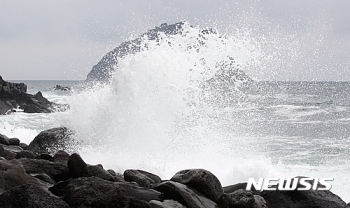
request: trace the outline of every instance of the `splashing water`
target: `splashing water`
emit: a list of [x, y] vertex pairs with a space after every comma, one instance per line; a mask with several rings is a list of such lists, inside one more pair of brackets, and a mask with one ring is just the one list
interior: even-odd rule
[[[85, 144], [77, 149], [84, 159], [91, 164], [102, 163], [106, 169], [110, 168], [120, 172], [129, 168], [146, 170], [168, 179], [178, 171], [189, 168], [204, 168], [214, 173], [224, 185], [247, 181], [251, 177], [257, 178], [266, 177], [292, 177], [303, 175], [321, 177], [313, 167], [303, 166], [303, 172], [298, 171], [298, 167], [285, 165], [280, 162], [274, 163], [266, 153], [265, 141], [260, 137], [243, 134], [237, 122], [243, 122], [235, 116], [245, 117], [246, 109], [255, 108], [254, 102], [245, 102], [247, 96], [239, 90], [241, 84], [250, 80], [243, 72], [253, 68], [263, 68], [271, 65], [271, 55], [262, 50], [261, 43], [248, 31], [237, 32], [233, 35], [221, 34], [217, 31], [213, 32], [205, 32], [197, 27], [190, 27], [186, 22], [180, 33], [173, 35], [158, 34], [157, 40], [150, 40], [145, 36], [141, 38], [141, 51], [118, 59], [118, 65], [110, 83], [96, 86], [72, 97], [70, 111], [61, 117], [61, 123], [76, 132], [76, 137]], [[254, 120], [260, 120], [258, 113]]]
[[[258, 43], [246, 33], [240, 36], [223, 35], [216, 32], [203, 32], [200, 28], [192, 27], [185, 23], [180, 34], [172, 35], [158, 34], [159, 38], [155, 40], [149, 40], [145, 35], [142, 39], [140, 52], [119, 58], [117, 69], [110, 84], [97, 87], [89, 91], [84, 92], [74, 97], [72, 109], [64, 123], [77, 132], [77, 137], [86, 144], [80, 151], [83, 156], [92, 162], [101, 162], [110, 168], [121, 170], [128, 168], [136, 168], [148, 170], [167, 177], [184, 168], [206, 168], [215, 173], [221, 172], [223, 165], [231, 169], [233, 164], [244, 156], [243, 149], [254, 149], [253, 140], [246, 142], [244, 138], [235, 138], [235, 129], [231, 129], [226, 123], [232, 122], [229, 117], [231, 109], [237, 108], [241, 98], [245, 96], [237, 89], [240, 83], [250, 79], [240, 70], [259, 64], [263, 55]], [[222, 169], [223, 174], [231, 174]], [[260, 156], [256, 155], [261, 160], [267, 160]], [[249, 158], [255, 157], [251, 154]]]

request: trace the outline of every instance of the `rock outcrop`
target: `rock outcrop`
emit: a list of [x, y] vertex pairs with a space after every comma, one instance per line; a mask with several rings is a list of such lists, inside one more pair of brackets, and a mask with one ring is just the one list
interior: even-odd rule
[[[317, 191], [313, 190], [303, 191], [246, 191], [244, 183], [234, 185], [223, 188], [215, 175], [205, 169], [191, 169], [179, 171], [169, 180], [163, 180], [158, 176], [152, 173], [140, 170], [126, 170], [123, 175], [117, 174], [112, 170], [105, 170], [102, 165], [88, 165], [79, 154], [75, 153], [70, 155], [64, 151], [60, 150], [55, 154], [51, 154], [29, 151], [23, 144], [24, 150], [20, 145], [20, 141], [10, 143], [5, 135], [0, 135], [3, 139], [0, 145], [0, 207], [10, 208], [15, 207], [36, 207], [40, 208], [53, 207], [80, 207], [101, 208], [105, 207], [168, 208], [278, 208], [296, 207], [301, 208], [342, 208], [349, 207], [342, 199], [329, 191]], [[49, 140], [42, 140], [42, 146], [46, 146], [53, 143]], [[49, 143], [44, 145], [45, 141]]]
[[27, 113], [49, 113], [57, 111], [63, 111], [68, 109], [70, 107], [67, 105], [57, 104], [49, 101], [44, 97], [40, 91], [34, 95], [27, 93], [27, 86], [23, 83], [17, 83], [7, 82], [3, 80], [0, 75], [0, 115], [8, 114], [12, 112], [16, 109], [20, 109]]
[[117, 57], [121, 58], [129, 54], [133, 54], [139, 52], [140, 50], [141, 37], [147, 36], [149, 40], [154, 40], [158, 37], [158, 33], [161, 32], [165, 33], [167, 35], [176, 34], [180, 32], [184, 22], [179, 22], [179, 23], [168, 25], [165, 23], [158, 27], [147, 32], [143, 34], [139, 38], [129, 41], [121, 43], [118, 47], [108, 53], [95, 65], [94, 65], [92, 69], [87, 76], [86, 81], [108, 81], [111, 76], [111, 74], [117, 68], [118, 62]]

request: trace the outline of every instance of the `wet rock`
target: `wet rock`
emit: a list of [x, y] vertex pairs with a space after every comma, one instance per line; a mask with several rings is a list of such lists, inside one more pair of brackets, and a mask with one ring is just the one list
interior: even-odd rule
[[72, 179], [69, 179], [65, 181], [61, 181], [57, 183], [48, 189], [51, 193], [57, 196], [62, 197], [65, 193], [65, 189]]
[[41, 92], [39, 92], [34, 95], [27, 93], [27, 86], [23, 83], [17, 83], [7, 82], [3, 80], [0, 75], [0, 115], [8, 114], [13, 111], [18, 108], [23, 109], [24, 112], [29, 113], [50, 113], [55, 111], [58, 109], [62, 110], [66, 110], [70, 106], [58, 104], [51, 102], [44, 98]]
[[267, 204], [267, 203], [264, 198], [258, 195], [254, 195], [254, 201], [255, 199], [253, 206], [253, 208], [269, 208]]
[[223, 208], [246, 208], [250, 208], [254, 206], [255, 200], [253, 193], [250, 191], [246, 191], [242, 189], [239, 189], [233, 192], [234, 193], [225, 194], [220, 203], [220, 207]]
[[68, 167], [60, 163], [52, 162], [46, 160], [30, 159], [26, 158], [22, 158], [17, 160], [22, 163], [22, 164], [27, 174], [39, 174], [44, 173], [51, 177], [53, 179], [58, 182], [59, 181], [66, 180], [72, 177], [68, 168]]
[[87, 165], [84, 161], [80, 156], [79, 154], [75, 153], [73, 153], [69, 158], [68, 162], [67, 164], [70, 171], [70, 172], [74, 178], [81, 177], [83, 174], [84, 170]]
[[27, 150], [22, 150], [24, 151], [21, 151], [17, 153], [16, 153], [15, 157], [16, 159], [25, 158], [33, 159], [37, 156], [32, 152]]
[[23, 150], [20, 146], [12, 145], [2, 145], [5, 150], [13, 153], [17, 153], [23, 151]]
[[66, 86], [56, 85], [53, 89], [53, 90], [58, 91], [71, 91], [71, 89], [70, 88]]
[[129, 196], [133, 197], [139, 200], [147, 201], [148, 202], [152, 200], [163, 200], [162, 193], [161, 193], [155, 190], [137, 186], [131, 183], [116, 182], [119, 186], [124, 188], [127, 192]]
[[40, 180], [50, 184], [53, 185], [55, 184], [55, 182], [51, 177], [44, 173], [40, 174], [32, 174], [32, 177], [36, 178]]
[[22, 185], [30, 183], [38, 185], [40, 184], [36, 179], [25, 173], [24, 169], [23, 168], [19, 162], [14, 160], [15, 161], [0, 161], [0, 193], [4, 193], [3, 192], [12, 188], [16, 186]]
[[208, 171], [203, 169], [192, 169], [188, 170], [184, 170], [180, 171], [174, 175], [171, 179], [171, 181], [173, 181], [187, 185], [195, 189], [200, 192], [205, 196], [217, 203], [223, 196], [223, 189], [220, 182], [215, 175]]
[[28, 147], [28, 145], [24, 143], [20, 143], [19, 145], [22, 149], [26, 150]]
[[20, 140], [17, 138], [10, 138], [8, 139], [9, 145], [19, 145], [20, 144]]
[[83, 177], [71, 180], [65, 189], [65, 193], [63, 195], [63, 200], [67, 202], [71, 207], [78, 207], [101, 208], [106, 208], [110, 207], [121, 208], [128, 208], [130, 199], [125, 190], [114, 182], [107, 181], [99, 178], [93, 177]]
[[114, 177], [108, 172], [101, 167], [102, 166], [94, 165], [88, 165], [84, 168], [83, 172], [83, 176], [88, 177], [94, 176], [105, 180], [114, 181]]
[[[236, 184], [223, 187], [223, 189], [224, 193], [229, 194], [227, 193], [232, 193], [237, 190], [240, 189], [246, 190], [247, 183], [238, 183]], [[252, 191], [255, 191], [254, 186], [252, 187]]]
[[10, 145], [9, 140], [9, 138], [5, 135], [0, 134], [0, 144], [9, 145]]
[[130, 199], [129, 208], [152, 208], [150, 204], [147, 202], [143, 200], [135, 199], [137, 198], [130, 197]]
[[6, 153], [4, 148], [1, 144], [0, 146], [0, 157], [5, 157]]
[[53, 157], [49, 154], [43, 153], [38, 155], [37, 155], [35, 159], [42, 160], [53, 161]]
[[118, 60], [129, 54], [133, 54], [139, 52], [141, 47], [141, 37], [146, 37], [150, 40], [155, 40], [159, 39], [159, 32], [163, 32], [167, 35], [181, 33], [184, 22], [180, 22], [174, 24], [168, 25], [165, 23], [160, 26], [150, 30], [142, 35], [138, 38], [122, 43], [117, 47], [113, 50], [108, 53], [95, 65], [94, 65], [92, 69], [87, 76], [86, 81], [104, 81], [102, 82], [108, 81], [115, 70], [114, 67], [118, 65]]
[[70, 156], [68, 153], [62, 150], [60, 150], [54, 155], [53, 160], [54, 162], [58, 162], [63, 164], [67, 164]]
[[187, 208], [184, 206], [180, 203], [176, 201], [172, 200], [164, 200], [163, 202], [154, 200], [150, 201], [149, 204], [150, 204], [152, 208]]
[[150, 188], [158, 184], [162, 181], [160, 177], [156, 175], [145, 171], [139, 170], [134, 170], [128, 169], [130, 170], [125, 170], [123, 176], [124, 174], [124, 177], [125, 181], [138, 183], [141, 187]]
[[114, 170], [110, 169], [109, 169], [106, 171], [110, 173], [108, 174], [111, 174], [113, 176], [117, 176], [117, 174]]
[[[272, 191], [264, 190], [260, 194], [272, 208], [279, 207], [277, 208], [298, 207], [302, 207], [333, 208], [344, 208], [346, 204], [340, 197], [334, 194], [330, 191], [320, 190], [314, 190], [300, 191], [296, 190], [288, 191], [278, 191], [280, 190]], [[299, 183], [296, 188], [305, 187]], [[319, 187], [321, 186], [319, 183]]]
[[164, 199], [171, 199], [179, 202], [188, 208], [218, 208], [217, 204], [211, 200], [207, 198], [199, 192], [194, 189], [183, 184], [171, 181], [166, 181], [154, 187], [154, 189], [164, 194]]
[[71, 137], [73, 133], [72, 131], [64, 127], [60, 127], [58, 128], [54, 128], [43, 131], [39, 133], [29, 145], [27, 149], [37, 154], [45, 153], [49, 154], [53, 154], [57, 152], [58, 150], [62, 150], [67, 149], [67, 146], [73, 142], [74, 142]]
[[5, 208], [23, 208], [27, 207], [40, 208], [69, 208], [68, 204], [62, 200], [56, 197], [52, 196], [48, 193], [39, 187], [35, 185], [31, 184], [25, 184], [27, 185], [18, 186], [11, 189], [0, 195], [0, 207]]

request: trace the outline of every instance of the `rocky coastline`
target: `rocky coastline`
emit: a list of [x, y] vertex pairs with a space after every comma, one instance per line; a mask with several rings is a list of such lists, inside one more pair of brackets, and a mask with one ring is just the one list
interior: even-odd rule
[[68, 109], [70, 105], [64, 104], [59, 104], [51, 102], [44, 97], [40, 91], [34, 95], [27, 93], [27, 85], [23, 83], [16, 83], [4, 81], [0, 75], [0, 115], [8, 114], [17, 111], [17, 109], [21, 110], [26, 113], [50, 113], [58, 111], [64, 111]]
[[349, 208], [350, 204], [346, 204], [341, 198], [329, 191], [249, 191], [245, 190], [246, 183], [235, 184], [223, 188], [217, 177], [207, 170], [201, 169], [191, 169], [178, 171], [171, 179], [162, 179], [155, 174], [140, 170], [128, 169], [121, 174], [109, 169], [105, 170], [102, 165], [95, 165], [87, 164], [79, 154], [75, 153], [69, 154], [67, 148], [71, 142], [75, 142], [72, 136], [74, 132], [64, 127], [60, 127], [41, 132], [30, 144], [21, 143], [19, 138], [9, 138], [5, 135], [0, 134], [0, 207], [6, 208], [15, 207], [34, 207], [38, 208], [45, 207], [83, 207], [98, 208], [109, 207], [174, 208], [237, 208], [304, 208]]

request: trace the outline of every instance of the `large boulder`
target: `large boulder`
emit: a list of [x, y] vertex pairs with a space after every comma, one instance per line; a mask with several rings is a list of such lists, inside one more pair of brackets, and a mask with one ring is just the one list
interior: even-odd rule
[[143, 187], [140, 187], [132, 183], [118, 182], [115, 183], [122, 187], [127, 191], [128, 195], [139, 200], [147, 201], [148, 202], [152, 200], [162, 200], [163, 198], [162, 193], [152, 189], [148, 189]]
[[183, 184], [171, 181], [166, 181], [153, 188], [156, 190], [163, 193], [164, 195], [164, 199], [169, 199], [174, 200], [179, 202], [188, 208], [218, 208], [219, 206], [214, 202], [206, 197], [196, 190], [190, 187]]
[[46, 153], [52, 154], [52, 155], [58, 151], [59, 150], [69, 149], [69, 145], [73, 144], [75, 142], [72, 138], [73, 132], [65, 127], [57, 127], [59, 128], [54, 128], [43, 131], [39, 133], [29, 145], [27, 149], [28, 150], [33, 152], [37, 154]]
[[[263, 190], [260, 195], [267, 201], [271, 208], [288, 208], [293, 207], [300, 208], [304, 207], [311, 208], [345, 208], [346, 204], [340, 197], [327, 190], [314, 190], [298, 191], [300, 190], [283, 191], [275, 190], [277, 191]], [[303, 188], [305, 187], [298, 182], [297, 188]], [[319, 182], [318, 187], [322, 186]]]
[[200, 192], [205, 196], [217, 203], [223, 196], [224, 192], [220, 182], [215, 175], [208, 171], [203, 169], [192, 169], [188, 170], [184, 170], [180, 171], [174, 175], [171, 179], [171, 181], [173, 181], [187, 185], [195, 189]]
[[84, 160], [83, 160], [79, 154], [75, 153], [73, 153], [69, 158], [68, 163], [68, 167], [70, 171], [70, 172], [74, 178], [77, 178], [82, 176], [87, 165]]
[[19, 162], [15, 160], [11, 161], [0, 161], [0, 194], [7, 190], [8, 190], [16, 186], [22, 185], [30, 183], [33, 184], [40, 185], [40, 184], [37, 179], [34, 178], [27, 174]]
[[72, 177], [70, 172], [67, 166], [62, 164], [62, 163], [53, 162], [45, 160], [31, 159], [25, 158], [18, 159], [18, 161], [21, 162], [24, 168], [26, 173], [31, 174], [39, 174], [44, 173], [46, 174], [56, 181], [59, 181], [66, 180]]
[[101, 208], [106, 208], [110, 207], [121, 208], [129, 208], [129, 197], [125, 189], [119, 186], [118, 184], [95, 177], [82, 177], [75, 179], [71, 180], [65, 188], [63, 195], [63, 200], [67, 202], [71, 207], [78, 207]]
[[253, 193], [250, 191], [246, 191], [242, 189], [239, 189], [229, 194], [225, 194], [222, 200], [221, 199], [220, 207], [223, 208], [233, 208], [237, 207], [242, 208], [249, 208], [253, 207], [255, 200]]
[[38, 208], [69, 208], [68, 204], [62, 200], [56, 197], [52, 196], [48, 193], [39, 187], [35, 185], [31, 184], [25, 184], [27, 185], [18, 186], [11, 189], [0, 195], [0, 208], [23, 208], [27, 207]]
[[153, 187], [158, 184], [162, 182], [161, 178], [158, 176], [154, 174], [141, 170], [133, 170], [129, 169], [124, 171], [124, 177], [125, 181], [131, 182], [135, 182], [141, 186], [142, 187], [149, 188]]
[[9, 140], [9, 139], [6, 135], [0, 134], [0, 144], [9, 145], [10, 145]]
[[94, 176], [102, 179], [111, 181], [115, 181], [113, 176], [100, 165], [88, 165], [84, 168], [83, 172], [83, 176], [88, 177]]

